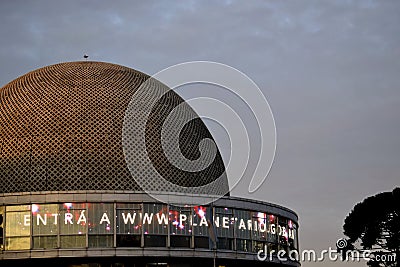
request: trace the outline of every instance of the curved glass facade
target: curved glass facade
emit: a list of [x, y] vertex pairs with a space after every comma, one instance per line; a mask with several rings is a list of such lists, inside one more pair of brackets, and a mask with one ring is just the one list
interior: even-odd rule
[[261, 210], [249, 210], [218, 206], [177, 206], [158, 203], [141, 203], [63, 203], [19, 205], [12, 205], [0, 207], [0, 214], [4, 220], [0, 224], [0, 240], [2, 248], [10, 251], [14, 250], [70, 248], [169, 247], [200, 249], [213, 249], [255, 253], [267, 247], [268, 253], [280, 250], [298, 250], [297, 232], [298, 226], [296, 221]]

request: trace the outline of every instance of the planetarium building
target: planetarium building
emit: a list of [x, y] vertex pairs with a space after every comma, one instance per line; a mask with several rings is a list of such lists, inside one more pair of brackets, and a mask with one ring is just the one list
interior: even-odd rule
[[[158, 266], [182, 267], [197, 266], [300, 266], [297, 261], [277, 259], [276, 252], [282, 250], [287, 252], [298, 251], [298, 217], [293, 211], [274, 204], [230, 196], [224, 163], [218, 150], [202, 139], [214, 140], [202, 121], [184, 100], [161, 83], [151, 82], [149, 86], [142, 87], [150, 77], [130, 68], [108, 63], [86, 61], [55, 64], [30, 72], [0, 88], [0, 266], [22, 266], [97, 267], [110, 266], [133, 267]], [[195, 170], [178, 166], [181, 154], [190, 163], [199, 165]], [[172, 156], [164, 153], [169, 144], [178, 142], [179, 150], [171, 148]], [[265, 260], [259, 260], [260, 250], [268, 256]], [[183, 122], [182, 127], [174, 127]], [[173, 129], [179, 129], [178, 135]]]

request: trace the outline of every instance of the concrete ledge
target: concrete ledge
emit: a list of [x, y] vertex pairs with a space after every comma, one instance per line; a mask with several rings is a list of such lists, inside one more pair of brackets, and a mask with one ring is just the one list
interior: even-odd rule
[[[185, 248], [181, 249], [177, 248], [103, 248], [99, 249], [95, 248], [84, 248], [82, 249], [62, 249], [40, 250], [12, 251], [3, 251], [0, 255], [0, 260], [26, 259], [33, 258], [31, 259], [48, 258], [71, 258], [88, 257], [92, 258], [107, 257], [153, 257], [190, 258], [207, 258], [211, 259], [215, 257], [222, 259], [232, 259], [245, 260], [250, 262], [258, 260], [255, 253], [250, 253], [231, 251], [212, 251], [204, 249], [189, 249]], [[284, 265], [291, 266], [300, 266], [297, 262], [286, 261]], [[272, 262], [278, 263], [279, 262], [274, 256]]]

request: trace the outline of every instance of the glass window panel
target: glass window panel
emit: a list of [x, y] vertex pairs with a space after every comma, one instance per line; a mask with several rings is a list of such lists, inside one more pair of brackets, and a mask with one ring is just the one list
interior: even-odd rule
[[32, 222], [33, 234], [34, 236], [41, 235], [57, 235], [58, 231], [59, 217], [58, 204], [46, 204], [42, 205], [36, 204], [32, 204]]
[[140, 247], [141, 245], [141, 236], [139, 235], [117, 235], [116, 240], [117, 238], [117, 247]]
[[61, 204], [61, 205], [60, 209], [64, 210], [79, 209], [86, 209], [86, 203], [65, 203]]
[[237, 247], [236, 247], [238, 251], [250, 252], [251, 251], [251, 247], [252, 241], [250, 240], [241, 239], [237, 239], [237, 242], [236, 240]]
[[233, 238], [224, 237], [220, 237], [219, 239], [218, 237], [217, 247], [218, 249], [222, 249], [231, 250], [233, 249]]
[[3, 242], [5, 241], [3, 239], [4, 235], [4, 209], [6, 209], [2, 206], [0, 206], [0, 250], [4, 248]]
[[224, 237], [220, 237], [219, 239], [218, 237], [217, 248], [220, 249], [224, 249], [233, 250], [233, 246], [234, 240], [233, 238]]
[[267, 215], [266, 213], [258, 212], [252, 212], [252, 239], [255, 240], [266, 240], [267, 236], [268, 222]]
[[116, 218], [117, 228], [116, 230], [117, 234], [141, 234], [141, 229], [142, 225], [141, 218], [142, 209], [140, 204], [117, 204]]
[[89, 243], [89, 247], [113, 247], [113, 235], [89, 235], [89, 240], [88, 238]]
[[113, 222], [114, 214], [113, 209], [113, 204], [107, 203], [108, 204], [100, 203], [88, 203], [88, 228], [89, 234], [113, 234]]
[[82, 203], [65, 203], [60, 205], [60, 233], [64, 235], [72, 234], [77, 235], [84, 234], [86, 233], [87, 217], [86, 208], [86, 204]]
[[41, 248], [45, 249], [52, 248], [56, 248], [58, 247], [57, 242], [57, 236], [39, 236], [33, 238], [33, 247], [36, 248]]
[[194, 244], [195, 248], [207, 248], [207, 250], [210, 246], [210, 242], [208, 237], [195, 237]]
[[235, 210], [235, 216], [237, 219], [235, 222], [236, 233], [236, 237], [242, 239], [251, 239], [251, 230], [249, 230], [248, 223], [251, 219], [251, 213], [250, 211], [242, 210]]
[[261, 250], [266, 251], [264, 250], [265, 248], [265, 244], [267, 243], [260, 241], [253, 241], [252, 243], [253, 245], [252, 252], [257, 253]]
[[279, 242], [278, 242], [280, 246], [279, 249], [283, 250], [287, 250], [288, 240], [287, 221], [287, 219], [280, 217], [278, 219], [278, 238]]
[[7, 212], [6, 217], [6, 237], [19, 236], [29, 236], [30, 234], [30, 212], [28, 209], [27, 211], [9, 212]]
[[239, 251], [250, 252], [251, 250], [251, 240], [245, 239], [237, 239], [236, 242], [236, 249]]
[[166, 236], [162, 236], [158, 235], [159, 236], [153, 235], [146, 235], [144, 238], [145, 247], [166, 247]]
[[233, 215], [233, 210], [228, 208], [215, 208], [215, 210], [214, 225], [215, 225], [218, 238], [221, 237], [227, 237], [232, 238], [234, 237], [235, 219]]
[[[209, 220], [209, 214], [206, 212], [211, 212], [209, 207], [198, 206], [194, 206], [196, 207], [193, 207], [193, 227], [194, 235], [197, 236], [207, 236], [207, 238], [209, 234], [208, 231], [208, 224], [207, 220]], [[208, 248], [208, 244], [207, 242], [207, 246]]]
[[144, 212], [142, 218], [143, 228], [144, 234], [157, 234], [166, 235], [168, 231], [167, 227], [168, 225], [168, 209], [166, 205], [158, 204], [144, 204], [143, 207]]
[[30, 211], [31, 208], [30, 205], [20, 205], [16, 206], [7, 206], [6, 209], [7, 212], [18, 211]]
[[190, 221], [192, 218], [192, 209], [189, 207], [180, 207], [170, 206], [169, 213], [170, 227], [170, 231], [171, 235], [183, 235], [190, 236], [192, 231], [190, 223]]
[[233, 209], [229, 208], [216, 207], [215, 209], [215, 213], [217, 214], [224, 215], [233, 215]]
[[278, 245], [275, 243], [267, 243], [267, 253], [270, 254], [277, 254], [278, 250]]
[[12, 238], [5, 238], [5, 249], [8, 250], [19, 250], [30, 249], [30, 237], [14, 237]]
[[289, 245], [291, 249], [297, 249], [297, 225], [290, 220], [288, 222], [288, 239]]
[[267, 216], [269, 224], [268, 226], [267, 239], [268, 242], [277, 243], [278, 229], [277, 224], [276, 226], [277, 221], [277, 217], [275, 215], [271, 215], [271, 214]]
[[117, 209], [139, 210], [141, 209], [141, 204], [135, 203], [117, 203], [116, 206]]
[[61, 236], [60, 238], [61, 248], [79, 248], [86, 247], [86, 236], [84, 235], [73, 235], [69, 236]]
[[188, 236], [175, 235], [170, 237], [170, 243], [171, 247], [183, 247], [190, 248], [190, 242], [191, 238]]

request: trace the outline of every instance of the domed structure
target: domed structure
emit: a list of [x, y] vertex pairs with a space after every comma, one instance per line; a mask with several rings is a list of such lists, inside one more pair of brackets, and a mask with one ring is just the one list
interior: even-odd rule
[[[243, 266], [300, 266], [299, 262], [290, 258], [282, 260], [277, 256], [294, 251], [298, 254], [298, 218], [295, 212], [274, 204], [229, 196], [229, 187], [222, 158], [203, 122], [183, 99], [163, 84], [138, 71], [112, 64], [97, 62], [72, 62], [48, 66], [31, 72], [11, 82], [0, 89], [0, 266], [9, 266], [110, 267], [137, 267], [160, 266], [183, 267], [222, 266], [236, 267]], [[260, 258], [261, 253], [270, 257]]]
[[[125, 112], [132, 97], [142, 83], [150, 77], [141, 72], [121, 66], [108, 63], [84, 61], [57, 64], [33, 71], [16, 79], [0, 89], [0, 193], [46, 191], [93, 190], [120, 190], [141, 191], [140, 186], [136, 183], [131, 174], [147, 173], [147, 169], [139, 169], [129, 172], [124, 156], [122, 144], [122, 130]], [[196, 114], [174, 91], [169, 91], [157, 103], [149, 117], [146, 127], [146, 150], [158, 173], [170, 182], [183, 187], [195, 187], [209, 184], [225, 173], [225, 169], [219, 151], [208, 167], [198, 172], [183, 171], [170, 163], [163, 152], [161, 141], [161, 129], [166, 118], [175, 107], [182, 104], [185, 113]], [[198, 145], [203, 138], [213, 138], [200, 118], [190, 121], [180, 134], [179, 146], [183, 155], [191, 161], [200, 157]], [[217, 193], [228, 192], [228, 183], [225, 175], [223, 181], [218, 184]], [[163, 185], [157, 185], [154, 190], [162, 191]], [[130, 152], [144, 154], [143, 150]]]

